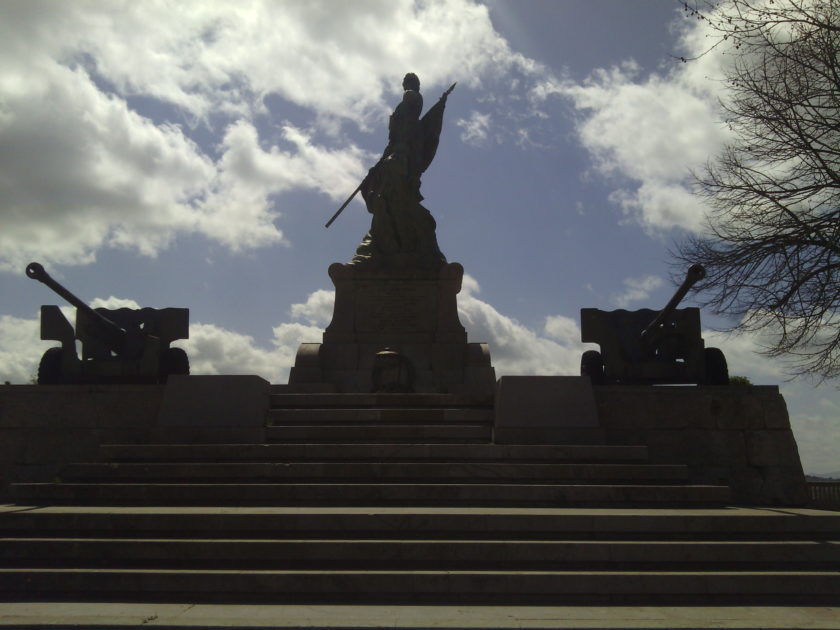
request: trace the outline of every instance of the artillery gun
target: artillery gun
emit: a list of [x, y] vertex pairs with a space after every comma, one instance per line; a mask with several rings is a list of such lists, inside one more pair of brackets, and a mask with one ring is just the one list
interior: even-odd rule
[[[189, 361], [184, 349], [169, 347], [172, 341], [188, 338], [189, 308], [93, 309], [52, 278], [38, 262], [32, 262], [26, 268], [26, 276], [44, 284], [77, 308], [75, 330], [57, 305], [41, 305], [41, 339], [61, 341], [61, 346], [48, 349], [41, 358], [38, 371], [38, 384], [126, 383], [165, 383], [169, 376], [175, 374], [189, 374]], [[76, 350], [76, 339], [81, 343], [81, 359]]]
[[705, 277], [706, 271], [699, 263], [690, 267], [685, 279], [664, 308], [658, 312], [650, 309], [605, 311], [592, 308], [581, 309], [581, 341], [600, 344], [600, 352], [593, 350], [584, 352], [581, 362], [581, 374], [590, 376], [593, 384], [689, 384], [728, 385], [728, 368], [723, 354], [718, 348], [705, 348], [701, 333], [699, 308], [677, 309], [678, 305], [694, 284]]

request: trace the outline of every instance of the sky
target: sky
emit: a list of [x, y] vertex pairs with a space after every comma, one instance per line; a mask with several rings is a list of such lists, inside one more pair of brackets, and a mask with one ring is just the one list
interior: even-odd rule
[[[93, 306], [189, 307], [190, 339], [184, 342], [194, 374], [254, 374], [284, 384], [300, 342], [318, 342], [331, 317], [333, 290], [326, 268], [350, 259], [371, 221], [361, 201], [354, 201], [328, 230], [323, 225], [356, 186], [387, 144], [387, 117], [401, 97], [401, 78], [409, 70], [419, 75], [427, 108], [452, 82], [438, 154], [423, 179], [424, 205], [435, 215], [441, 251], [466, 269], [458, 310], [471, 342], [488, 342], [497, 374], [577, 374], [584, 345], [580, 342], [579, 309], [662, 308], [684, 270], [672, 267], [668, 248], [703, 225], [704, 204], [691, 194], [691, 175], [728, 141], [718, 104], [725, 58], [715, 53], [686, 64], [677, 59], [703, 50], [708, 43], [702, 22], [687, 19], [677, 0], [529, 0], [182, 1], [7, 0], [0, 5], [0, 382], [29, 383], [49, 342], [39, 341], [38, 307], [62, 301], [23, 273], [27, 262], [40, 261], [51, 275]], [[702, 312], [705, 345], [723, 348], [733, 374], [748, 376], [756, 384], [779, 384], [785, 396], [806, 473], [840, 472], [840, 394], [837, 383], [791, 382], [782, 362], [758, 356], [762, 338], [721, 332], [733, 322]]]

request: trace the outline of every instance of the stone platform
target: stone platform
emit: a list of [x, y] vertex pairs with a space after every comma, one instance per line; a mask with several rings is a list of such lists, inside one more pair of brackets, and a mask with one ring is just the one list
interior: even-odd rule
[[[41, 603], [63, 599], [81, 604], [133, 603], [150, 612], [145, 625], [176, 624], [180, 604], [196, 605], [181, 621], [197, 628], [220, 603], [218, 626], [237, 605], [286, 605], [292, 616], [278, 626], [305, 627], [301, 606], [312, 606], [312, 624], [352, 628], [357, 621], [329, 619], [329, 607], [366, 603], [352, 613], [359, 623], [429, 627], [433, 625], [511, 627], [530, 609], [543, 627], [631, 627], [635, 618], [686, 624], [699, 618], [665, 612], [699, 607], [716, 611], [709, 621], [681, 627], [712, 627], [725, 618], [719, 606], [784, 606], [791, 625], [803, 619], [791, 612], [805, 606], [832, 606], [840, 589], [840, 513], [792, 506], [799, 498], [777, 483], [783, 473], [795, 482], [795, 452], [766, 444], [784, 444], [790, 433], [783, 401], [774, 388], [591, 388], [577, 403], [599, 426], [576, 426], [572, 405], [513, 413], [498, 406], [499, 395], [306, 392], [241, 378], [233, 391], [265, 399], [240, 406], [249, 417], [217, 415], [200, 400], [184, 407], [191, 397], [225, 388], [226, 377], [184, 377], [198, 381], [157, 387], [125, 388], [9, 386], [0, 389], [0, 425], [14, 465], [6, 467], [8, 505], [0, 508], [0, 601]], [[595, 611], [602, 607], [649, 610], [652, 617], [619, 618]], [[519, 443], [499, 443], [494, 436], [503, 415], [505, 427], [518, 427]], [[519, 611], [494, 625], [475, 606]], [[409, 608], [430, 616], [426, 626], [411, 616], [381, 616], [381, 611]], [[553, 620], [545, 606], [586, 617]], [[743, 507], [742, 496], [762, 497], [768, 507]], [[545, 432], [553, 421], [584, 433]], [[266, 624], [264, 615], [237, 620], [239, 626]], [[761, 486], [738, 485], [745, 476], [760, 475]], [[460, 622], [444, 614], [447, 607], [466, 611]], [[260, 420], [262, 439], [253, 441], [255, 418]], [[527, 443], [551, 435], [556, 443]]]
[[[335, 262], [328, 270], [336, 290], [333, 318], [323, 335], [322, 343], [302, 343], [290, 373], [290, 384], [330, 384], [339, 392], [362, 393], [401, 386], [402, 391], [449, 393], [477, 392], [491, 394], [495, 385], [495, 377], [486, 343], [467, 343], [467, 334], [458, 317], [456, 297], [462, 287], [463, 267], [457, 263], [449, 263], [435, 270], [366, 271]], [[378, 373], [377, 354], [387, 350], [394, 353], [399, 364], [395, 369], [402, 373], [388, 382]]]

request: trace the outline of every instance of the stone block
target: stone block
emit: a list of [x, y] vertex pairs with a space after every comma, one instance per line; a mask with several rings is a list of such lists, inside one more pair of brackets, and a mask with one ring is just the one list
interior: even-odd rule
[[789, 415], [785, 401], [783, 397], [780, 393], [776, 392], [775, 394], [769, 394], [763, 399], [764, 415], [764, 426], [768, 429], [791, 429]]
[[322, 373], [326, 370], [354, 370], [359, 369], [361, 355], [366, 351], [370, 351], [369, 365], [372, 369], [373, 360], [376, 350], [370, 349], [361, 349], [358, 343], [335, 343], [331, 344], [321, 344], [321, 349], [319, 355], [319, 362], [318, 366]]
[[249, 375], [236, 375], [232, 376], [172, 376], [167, 383], [156, 425], [157, 428], [183, 426], [204, 427], [234, 426], [245, 427], [264, 427], [269, 406], [269, 383], [260, 377]]
[[[487, 347], [469, 349], [465, 330], [459, 321], [456, 296], [461, 287], [463, 268], [459, 263], [448, 263], [437, 269], [394, 268], [387, 270], [368, 270], [336, 263], [330, 266], [329, 273], [336, 288], [336, 295], [332, 321], [324, 332], [317, 365], [322, 371], [321, 381], [347, 393], [371, 391], [375, 356], [386, 348], [397, 352], [409, 362], [415, 374], [414, 389], [418, 392], [448, 392], [464, 389], [464, 363], [474, 357], [481, 367], [490, 367]], [[299, 361], [307, 362], [310, 349], [302, 347], [290, 375], [290, 383], [313, 382], [316, 368], [307, 368]], [[495, 373], [485, 370], [471, 373], [470, 389], [491, 389], [495, 384]], [[486, 383], [476, 382], [484, 377]]]
[[[671, 464], [680, 463], [691, 465], [696, 461], [696, 448], [692, 447], [693, 442], [692, 438], [696, 438], [698, 431], [692, 430], [658, 429], [645, 432], [645, 437], [640, 443], [646, 443], [649, 450], [649, 459], [651, 463], [662, 464]], [[610, 435], [615, 435], [615, 431], [610, 431]]]
[[495, 436], [497, 442], [506, 443], [508, 439], [522, 440], [523, 430], [531, 428], [540, 430], [578, 428], [600, 428], [591, 382], [588, 377], [514, 376], [504, 376], [498, 381], [495, 406]]
[[770, 505], [804, 506], [810, 503], [805, 478], [801, 466], [775, 466], [765, 470], [763, 474], [764, 480], [762, 491], [764, 503]]
[[434, 343], [431, 348], [430, 366], [437, 370], [462, 370], [465, 363], [466, 345], [458, 344], [450, 344]]
[[745, 432], [747, 459], [750, 465], [760, 467], [782, 467], [801, 466], [795, 441], [791, 431], [779, 430], [762, 430]]
[[27, 386], [5, 386], [0, 389], [0, 428], [64, 427], [93, 428], [103, 426], [145, 426], [156, 416], [163, 392], [163, 385], [96, 385], [74, 386]]
[[750, 392], [748, 388], [740, 387], [712, 396], [710, 405], [716, 420], [717, 427], [724, 430], [737, 429], [760, 429], [764, 427], [764, 408], [761, 400]]
[[657, 429], [703, 427], [705, 415], [697, 400], [698, 389], [691, 387], [610, 386], [597, 388], [595, 393], [597, 402], [600, 422], [605, 427], [618, 428]]
[[488, 343], [467, 343], [465, 362], [467, 366], [474, 367], [491, 367], [490, 352]]
[[321, 369], [308, 369], [294, 366], [290, 369], [289, 380], [290, 384], [322, 383], [323, 379], [323, 375]]
[[479, 366], [477, 367], [467, 367], [464, 371], [464, 384], [469, 385], [484, 385], [495, 384], [496, 380], [495, 371], [494, 367], [487, 367]]
[[758, 469], [750, 466], [733, 467], [729, 482], [730, 488], [732, 489], [733, 501], [738, 504], [747, 505], [762, 505], [767, 503], [765, 496], [765, 482], [764, 477]]

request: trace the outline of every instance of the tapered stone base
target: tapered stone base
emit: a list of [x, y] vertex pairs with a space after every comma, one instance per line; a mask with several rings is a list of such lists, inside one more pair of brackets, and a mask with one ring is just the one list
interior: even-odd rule
[[[492, 393], [496, 381], [486, 344], [468, 343], [466, 331], [459, 321], [456, 297], [462, 287], [463, 267], [457, 263], [445, 264], [434, 270], [412, 270], [370, 271], [334, 262], [328, 270], [336, 289], [333, 318], [323, 335], [323, 343], [305, 343], [300, 346], [289, 380], [291, 385], [331, 384], [340, 392], [400, 391], [456, 393], [468, 392]], [[384, 356], [392, 361], [386, 366], [382, 362]]]

